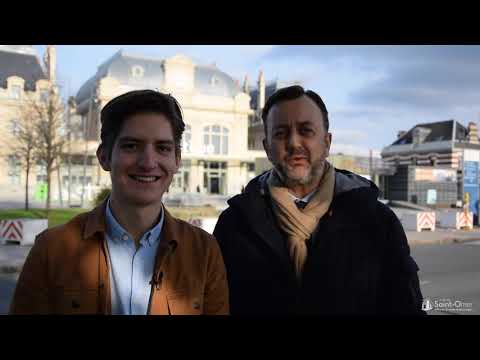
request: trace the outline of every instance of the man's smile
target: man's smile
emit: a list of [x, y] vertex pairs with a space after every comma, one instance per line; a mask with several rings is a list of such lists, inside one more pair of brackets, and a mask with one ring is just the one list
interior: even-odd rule
[[160, 179], [160, 176], [149, 176], [133, 175], [129, 175], [130, 178], [136, 181], [144, 183], [151, 183], [155, 182]]

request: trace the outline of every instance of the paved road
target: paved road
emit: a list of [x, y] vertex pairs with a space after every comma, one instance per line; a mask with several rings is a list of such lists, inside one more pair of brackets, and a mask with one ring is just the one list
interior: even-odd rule
[[18, 276], [19, 275], [14, 273], [12, 274], [0, 274], [0, 315], [7, 314], [10, 303]]
[[[469, 315], [471, 314], [480, 315], [480, 241], [459, 244], [443, 245], [429, 245], [417, 246], [412, 248], [412, 254], [420, 268], [419, 274], [422, 291], [424, 298], [428, 298], [434, 308], [427, 313], [434, 315], [447, 314]], [[470, 311], [458, 310], [460, 309], [472, 309]]]

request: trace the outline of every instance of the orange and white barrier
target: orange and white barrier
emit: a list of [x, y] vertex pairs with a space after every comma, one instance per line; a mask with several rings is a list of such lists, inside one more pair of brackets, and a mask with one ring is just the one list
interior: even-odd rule
[[36, 237], [39, 233], [48, 228], [48, 219], [10, 219], [8, 220], [0, 220], [0, 240], [3, 242], [16, 242], [22, 245], [33, 245]]
[[407, 213], [402, 216], [402, 224], [405, 230], [410, 231], [415, 231], [419, 232], [425, 230], [435, 231], [436, 219], [435, 212], [418, 212], [414, 213]]
[[23, 224], [21, 220], [2, 220], [0, 223], [0, 235], [4, 241], [16, 241], [20, 242], [23, 237]]
[[438, 218], [438, 223], [440, 227], [449, 228], [454, 228], [458, 230], [461, 229], [473, 229], [473, 212], [458, 211], [460, 212], [448, 211], [444, 211], [439, 213]]

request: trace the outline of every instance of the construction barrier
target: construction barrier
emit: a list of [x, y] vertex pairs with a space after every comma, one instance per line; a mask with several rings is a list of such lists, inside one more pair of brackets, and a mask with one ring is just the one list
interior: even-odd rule
[[425, 230], [435, 231], [436, 219], [435, 212], [418, 212], [414, 213], [407, 213], [402, 216], [402, 223], [404, 230], [409, 231], [415, 231], [419, 232]]
[[444, 212], [439, 212], [438, 217], [438, 226], [445, 228], [454, 228], [458, 230], [463, 229], [473, 229], [473, 213], [471, 212], [460, 211], [456, 212], [450, 211], [442, 211]]
[[7, 220], [0, 220], [0, 238], [2, 243], [13, 242], [18, 243], [21, 245], [33, 245], [35, 240], [36, 235], [48, 228], [48, 219], [11, 219]]
[[193, 225], [201, 228], [211, 234], [213, 234], [214, 229], [217, 222], [218, 218], [214, 217], [210, 217], [206, 218], [192, 218], [188, 219], [188, 222]]

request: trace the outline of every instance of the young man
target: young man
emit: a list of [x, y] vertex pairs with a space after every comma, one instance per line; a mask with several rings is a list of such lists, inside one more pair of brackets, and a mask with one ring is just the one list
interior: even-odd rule
[[262, 114], [265, 133], [264, 148], [274, 168], [251, 181], [243, 193], [229, 200], [230, 207], [221, 214], [214, 233], [221, 247], [226, 266], [229, 283], [231, 314], [285, 315], [290, 314], [350, 315], [363, 314], [422, 314], [421, 307], [422, 300], [417, 273], [418, 267], [410, 255], [406, 236], [399, 221], [390, 209], [377, 200], [379, 190], [373, 183], [350, 172], [334, 169], [327, 161], [332, 137], [329, 131], [328, 112], [321, 98], [315, 93], [297, 85], [279, 90], [268, 99]]
[[172, 96], [150, 90], [140, 90], [124, 94], [110, 101], [101, 112], [101, 143], [96, 154], [103, 169], [110, 172], [112, 185], [111, 195], [105, 202], [91, 212], [80, 215], [64, 225], [47, 230], [37, 236], [18, 281], [11, 307], [11, 314], [183, 314], [187, 315], [208, 314], [229, 314], [228, 293], [224, 264], [217, 243], [212, 236], [201, 230], [171, 216], [162, 204], [162, 198], [179, 166], [181, 157], [180, 146], [184, 123], [179, 105]]

